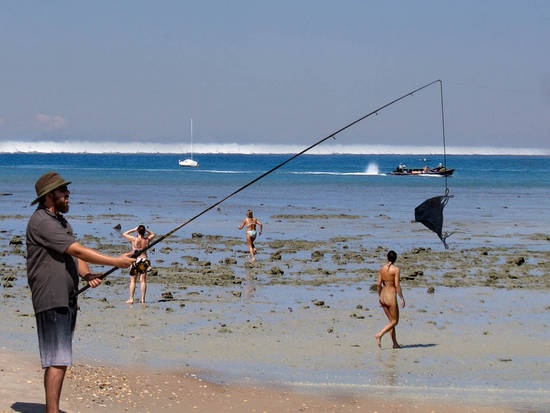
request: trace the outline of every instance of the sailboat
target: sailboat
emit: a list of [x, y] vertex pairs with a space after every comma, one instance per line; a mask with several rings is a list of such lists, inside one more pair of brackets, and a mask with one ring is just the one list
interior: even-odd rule
[[179, 166], [186, 167], [199, 167], [199, 163], [197, 161], [193, 160], [193, 126], [192, 119], [190, 119], [191, 140], [191, 157], [187, 159], [183, 160], [178, 160], [178, 162]]

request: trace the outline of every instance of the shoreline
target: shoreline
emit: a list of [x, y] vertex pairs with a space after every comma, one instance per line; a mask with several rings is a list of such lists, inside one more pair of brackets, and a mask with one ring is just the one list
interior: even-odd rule
[[[377, 411], [382, 412], [471, 412], [490, 413], [515, 411], [501, 405], [483, 406], [463, 402], [458, 405], [430, 395], [421, 400], [397, 397], [389, 394], [385, 397], [375, 397], [342, 391], [304, 392], [293, 388], [278, 386], [264, 386], [259, 384], [239, 385], [221, 385], [206, 381], [190, 371], [186, 373], [133, 367], [121, 368], [102, 365], [76, 363], [67, 373], [61, 398], [61, 411], [68, 413], [76, 412], [87, 413], [102, 411], [120, 413], [132, 410], [142, 412], [204, 412], [221, 411], [244, 412], [294, 412], [298, 411], [327, 412]], [[38, 358], [0, 348], [0, 404], [0, 413], [18, 411], [29, 413], [38, 412], [43, 408], [42, 372]], [[18, 367], [11, 369], [7, 362]]]

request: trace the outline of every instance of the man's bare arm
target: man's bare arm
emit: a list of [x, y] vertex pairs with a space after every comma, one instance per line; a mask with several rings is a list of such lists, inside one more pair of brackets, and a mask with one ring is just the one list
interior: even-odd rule
[[115, 266], [121, 268], [127, 268], [136, 260], [130, 257], [131, 253], [123, 254], [118, 257], [113, 257], [104, 255], [93, 249], [85, 247], [76, 242], [69, 246], [65, 252], [70, 255], [92, 264], [106, 265]]
[[94, 288], [101, 284], [102, 280], [98, 278], [103, 274], [99, 273], [91, 273], [89, 266], [87, 262], [80, 259], [78, 259], [78, 268], [79, 276], [83, 279], [88, 282], [91, 287]]

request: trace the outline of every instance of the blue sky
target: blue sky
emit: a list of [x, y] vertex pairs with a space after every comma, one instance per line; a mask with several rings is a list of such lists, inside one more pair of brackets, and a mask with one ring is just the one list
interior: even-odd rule
[[[473, 146], [550, 148], [550, 52], [550, 1], [412, 1], [408, 2], [332, 1], [147, 1], [6, 1], [0, 2], [0, 140], [61, 140], [88, 141], [187, 142], [189, 138], [189, 118], [193, 118], [196, 141], [215, 143], [306, 145], [395, 98], [435, 79], [444, 80], [447, 142], [453, 146]], [[439, 89], [435, 85], [339, 135], [338, 144], [437, 145], [441, 140]]]

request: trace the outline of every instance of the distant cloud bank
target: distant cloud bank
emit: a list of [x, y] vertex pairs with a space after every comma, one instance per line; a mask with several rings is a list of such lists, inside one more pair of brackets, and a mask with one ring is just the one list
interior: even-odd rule
[[[18, 141], [13, 140], [0, 142], [0, 153], [132, 153], [157, 153], [186, 154], [190, 153], [190, 145], [184, 144], [149, 142], [101, 142], [79, 141]], [[322, 144], [307, 153], [312, 154], [324, 155], [335, 154], [420, 154], [424, 155], [441, 154], [443, 149], [439, 146], [411, 146], [369, 145], [340, 145]], [[302, 151], [307, 145], [236, 144], [238, 143], [222, 144], [194, 144], [194, 152], [206, 154], [211, 153], [218, 154], [222, 153], [233, 154], [292, 154]], [[546, 156], [550, 155], [550, 148], [522, 148], [481, 146], [477, 147], [470, 147], [448, 146], [446, 154], [453, 155], [535, 155]]]

